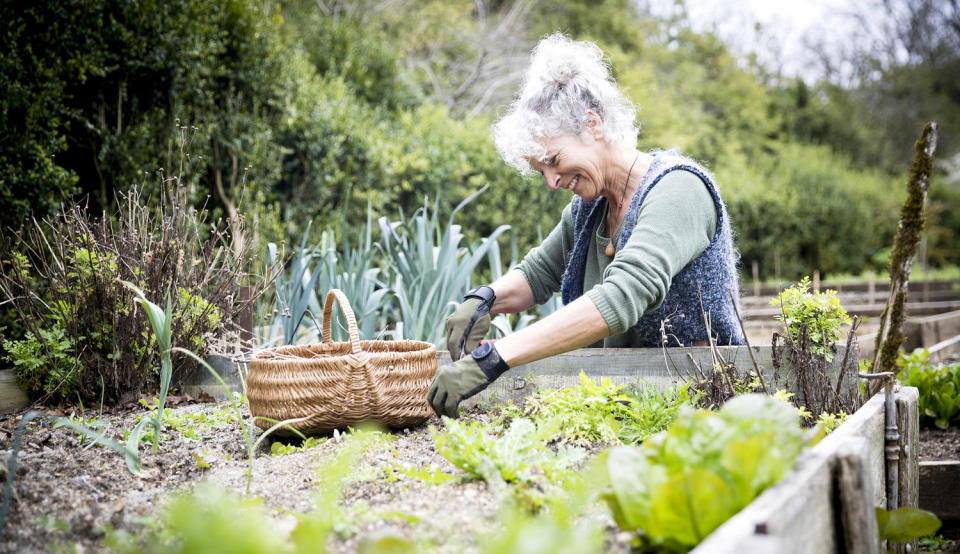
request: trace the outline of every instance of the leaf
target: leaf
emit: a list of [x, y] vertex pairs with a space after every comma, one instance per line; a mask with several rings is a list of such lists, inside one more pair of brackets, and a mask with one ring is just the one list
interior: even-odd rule
[[639, 449], [632, 447], [615, 447], [608, 452], [604, 465], [608, 479], [612, 489], [612, 498], [608, 498], [608, 504], [612, 509], [616, 522], [621, 528], [632, 531], [644, 529], [648, 526], [651, 502], [654, 490], [668, 478], [663, 466], [651, 465]]
[[876, 508], [876, 514], [880, 539], [898, 543], [908, 542], [920, 537], [931, 534], [939, 529], [942, 522], [931, 512], [917, 508], [907, 507], [902, 507], [892, 511], [881, 508]]
[[673, 476], [657, 488], [650, 507], [650, 524], [645, 530], [649, 536], [662, 540], [674, 540], [685, 546], [692, 546], [696, 545], [737, 511], [733, 498], [733, 492], [724, 480], [715, 473], [707, 469], [693, 468]]

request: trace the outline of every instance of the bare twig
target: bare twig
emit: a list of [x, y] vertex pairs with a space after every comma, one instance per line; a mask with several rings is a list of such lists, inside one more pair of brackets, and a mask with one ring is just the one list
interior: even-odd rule
[[749, 342], [742, 318], [732, 290], [728, 288], [728, 292], [744, 338], [745, 343], [754, 367], [763, 389], [764, 393], [769, 394], [769, 390], [767, 386], [761, 370]]

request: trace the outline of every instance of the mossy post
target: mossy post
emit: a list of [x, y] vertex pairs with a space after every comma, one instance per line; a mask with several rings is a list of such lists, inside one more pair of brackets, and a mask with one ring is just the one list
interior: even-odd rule
[[937, 124], [931, 121], [926, 126], [915, 144], [915, 153], [907, 184], [907, 198], [902, 208], [898, 232], [895, 238], [890, 263], [890, 292], [886, 306], [883, 311], [874, 349], [875, 355], [872, 372], [896, 371], [896, 361], [899, 349], [905, 339], [903, 329], [911, 263], [919, 243], [924, 225], [924, 207], [932, 171], [932, 162], [937, 140]]

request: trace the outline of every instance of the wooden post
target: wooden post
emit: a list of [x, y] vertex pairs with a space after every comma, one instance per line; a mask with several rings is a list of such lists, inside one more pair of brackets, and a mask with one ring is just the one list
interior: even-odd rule
[[760, 296], [760, 286], [759, 269], [759, 265], [757, 261], [753, 260], [751, 264], [752, 270], [752, 274], [754, 294], [755, 298]]
[[775, 280], [779, 282], [781, 278], [781, 266], [780, 253], [779, 249], [774, 249], [774, 266]]
[[820, 290], [820, 273], [818, 269], [815, 269], [813, 273], [813, 279], [812, 286], [813, 292], [818, 293]]
[[[902, 387], [896, 394], [897, 422], [900, 448], [899, 459], [899, 507], [918, 507], [919, 493], [919, 434], [918, 389], [914, 387]], [[895, 551], [899, 553], [918, 552], [918, 541], [914, 540], [910, 543], [895, 544]], [[907, 545], [911, 545], [909, 551]]]
[[871, 270], [868, 274], [868, 299], [867, 303], [871, 304], [875, 301], [876, 289], [876, 281], [875, 274]]

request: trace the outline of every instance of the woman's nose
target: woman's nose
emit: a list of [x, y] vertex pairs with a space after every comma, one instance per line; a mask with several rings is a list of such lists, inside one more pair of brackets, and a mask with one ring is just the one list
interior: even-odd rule
[[560, 176], [556, 173], [552, 171], [545, 171], [544, 175], [547, 186], [552, 190], [556, 190], [560, 185]]

